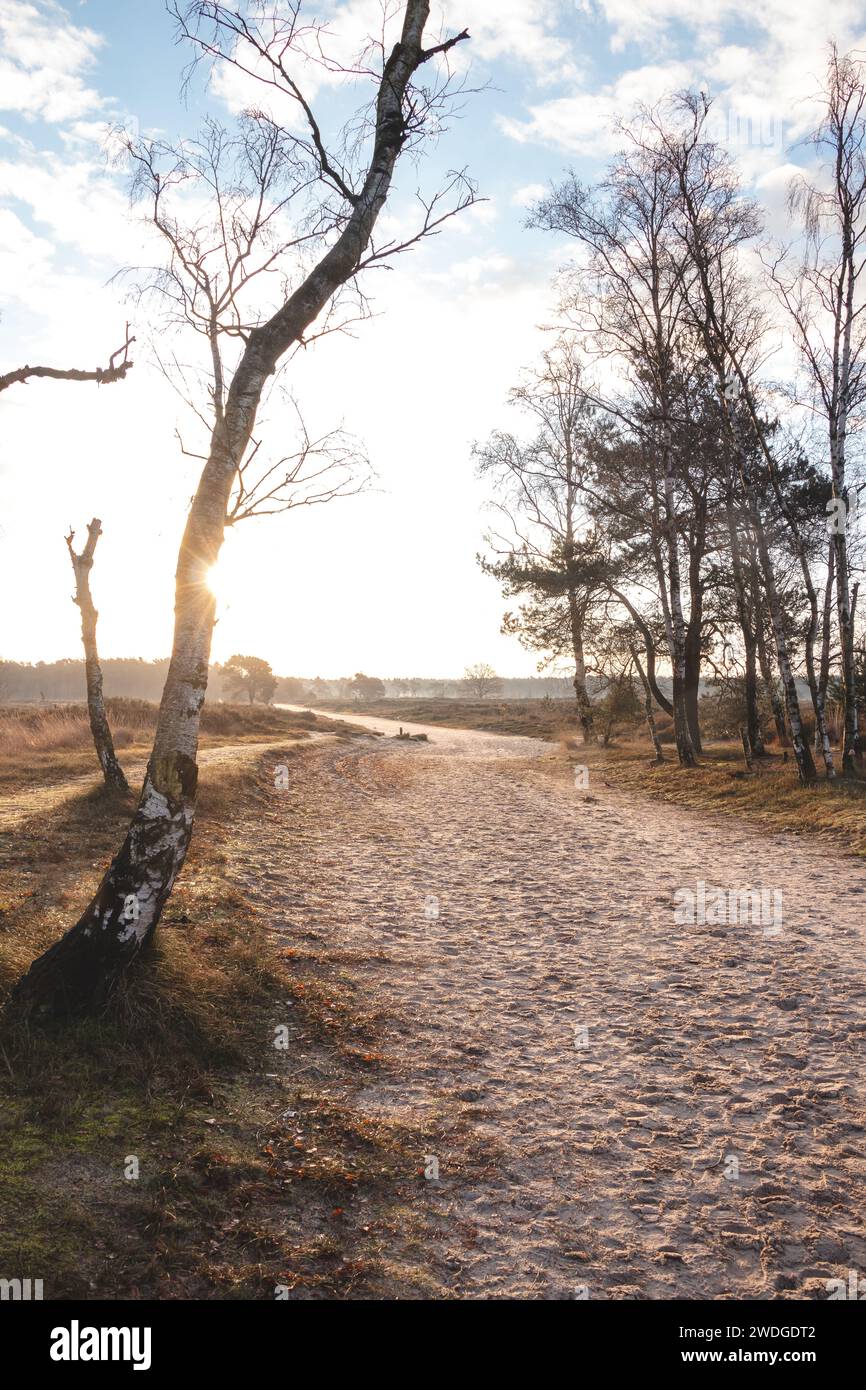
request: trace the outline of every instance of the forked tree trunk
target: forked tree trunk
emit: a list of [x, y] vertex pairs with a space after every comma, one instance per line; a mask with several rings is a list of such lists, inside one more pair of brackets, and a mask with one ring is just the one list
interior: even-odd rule
[[656, 657], [655, 644], [649, 628], [638, 611], [622, 591], [611, 587], [610, 593], [623, 604], [639, 631], [644, 643], [646, 654], [646, 679], [656, 703], [669, 717], [673, 717], [673, 705], [667, 699], [658, 685], [656, 677]]
[[856, 688], [856, 672], [854, 654], [854, 624], [848, 578], [849, 566], [846, 535], [841, 531], [833, 536], [838, 623], [839, 627], [842, 680], [844, 702], [843, 771], [850, 774], [855, 773], [855, 758], [859, 750], [858, 719]]
[[[815, 779], [816, 773], [814, 761], [804, 731], [794, 675], [790, 662], [785, 617], [775, 578], [775, 574], [763, 525], [750, 485], [744, 472], [744, 484], [750, 515], [750, 523], [755, 536], [774, 637], [778, 664], [791, 740], [801, 782], [808, 783]], [[743, 455], [742, 468], [748, 468]]]
[[629, 643], [629, 649], [643, 688], [645, 716], [648, 728], [655, 753], [655, 760], [659, 765], [665, 761], [662, 746], [659, 739], [654, 714], [652, 693], [647, 676], [639, 657], [635, 643]]
[[105, 783], [111, 789], [124, 792], [129, 790], [127, 780], [117, 759], [104, 703], [103, 682], [96, 637], [98, 613], [93, 602], [90, 587], [90, 574], [93, 564], [96, 545], [102, 529], [100, 519], [94, 518], [88, 526], [88, 538], [84, 548], [79, 554], [73, 549], [74, 532], [70, 531], [66, 539], [75, 578], [75, 593], [72, 600], [80, 609], [85, 665], [87, 703], [90, 726], [98, 759], [103, 772]]
[[[831, 628], [831, 620], [833, 605], [833, 594], [835, 583], [835, 545], [831, 537], [828, 550], [828, 560], [822, 612], [822, 636], [818, 680], [819, 689], [825, 709], [829, 683], [832, 633]], [[819, 731], [816, 725], [816, 753], [818, 750]]]
[[741, 548], [733, 502], [733, 479], [729, 476], [727, 481], [726, 516], [732, 563], [732, 570], [738, 619], [743, 640], [745, 656], [745, 695], [746, 729], [750, 747], [756, 756], [764, 755], [764, 747], [758, 703], [757, 674], [757, 639], [755, 629], [755, 614], [750, 611]]
[[591, 741], [593, 732], [593, 711], [586, 685], [586, 670], [580, 607], [573, 587], [568, 588], [569, 617], [575, 673], [573, 680], [579, 721], [581, 725], [583, 741], [587, 743]]
[[700, 755], [703, 751], [700, 723], [700, 674], [701, 658], [699, 633], [696, 643], [690, 622], [687, 626], [686, 637], [684, 686], [684, 700], [689, 733], [695, 753]]
[[[669, 656], [672, 672], [672, 697], [670, 707], [674, 723], [674, 734], [680, 765], [695, 766], [695, 755], [689, 732], [685, 698], [685, 629], [679, 585], [679, 565], [672, 496], [667, 502], [668, 511], [663, 527], [665, 535], [668, 560], [667, 569], [658, 538], [654, 537], [652, 547]], [[665, 489], [672, 489], [672, 475], [666, 466]], [[653, 491], [654, 518], [658, 516], [658, 500]]]
[[785, 716], [784, 706], [779, 694], [778, 685], [773, 673], [769, 652], [764, 635], [764, 618], [759, 608], [756, 612], [756, 625], [755, 630], [758, 660], [762, 678], [772, 710], [774, 723], [781, 748], [786, 749], [790, 743]]
[[230, 493], [249, 442], [264, 386], [282, 357], [303, 335], [340, 287], [354, 276], [386, 199], [405, 134], [402, 105], [410, 77], [427, 57], [420, 45], [429, 12], [429, 0], [407, 0], [401, 39], [387, 59], [378, 92], [373, 150], [361, 192], [356, 196], [338, 238], [276, 314], [250, 333], [229, 390], [224, 411], [213, 431], [209, 452], [188, 517], [177, 563], [174, 643], [155, 738], [138, 807], [123, 844], [104, 877], [95, 896], [75, 926], [34, 963], [15, 991], [12, 1007], [31, 1014], [85, 1012], [102, 1004], [119, 978], [152, 935], [186, 857], [192, 832], [198, 775], [196, 759], [200, 718], [206, 690], [216, 604], [206, 579], [221, 549]]
[[665, 532], [667, 551], [667, 573], [670, 605], [669, 638], [673, 680], [674, 731], [680, 764], [686, 767], [696, 767], [696, 757], [689, 724], [686, 695], [686, 628], [682, 603], [681, 579], [677, 525], [673, 451], [671, 443], [669, 421], [663, 420], [664, 453]]
[[745, 685], [746, 727], [750, 745], [755, 755], [761, 757], [765, 752], [758, 700], [756, 646], [753, 635], [747, 648], [745, 660]]

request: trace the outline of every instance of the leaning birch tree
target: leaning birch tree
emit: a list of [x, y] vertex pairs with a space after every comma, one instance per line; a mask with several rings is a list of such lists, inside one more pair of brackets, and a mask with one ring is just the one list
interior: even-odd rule
[[[450, 185], [456, 201], [448, 208], [443, 190], [423, 203], [419, 229], [407, 243], [375, 244], [376, 223], [389, 195], [398, 159], [408, 149], [419, 150], [426, 136], [437, 132], [452, 88], [446, 54], [469, 35], [465, 32], [424, 47], [430, 0], [409, 0], [401, 7], [399, 36], [387, 54], [383, 40], [380, 60], [366, 61], [361, 71], [373, 87], [368, 119], [361, 133], [356, 122], [337, 156], [330, 148], [302, 88], [302, 72], [327, 40], [320, 26], [302, 24], [301, 3], [257, 7], [257, 14], [206, 0], [175, 10], [181, 33], [205, 59], [231, 64], [250, 79], [263, 81], [295, 113], [290, 128], [278, 127], [289, 177], [304, 179], [308, 237], [300, 267], [297, 239], [276, 258], [266, 283], [281, 290], [277, 303], [250, 323], [239, 318], [234, 329], [239, 352], [211, 431], [208, 452], [190, 508], [178, 556], [173, 647], [152, 750], [138, 806], [124, 841], [76, 925], [33, 964], [16, 989], [12, 1006], [31, 1014], [84, 1012], [100, 1005], [155, 931], [189, 848], [196, 805], [198, 737], [215, 615], [215, 601], [206, 579], [219, 555], [234, 487], [251, 441], [263, 393], [287, 355], [314, 331], [320, 317], [361, 271], [425, 235], [473, 198], [464, 181], [456, 176]], [[234, 274], [244, 276], [246, 261], [242, 254]]]

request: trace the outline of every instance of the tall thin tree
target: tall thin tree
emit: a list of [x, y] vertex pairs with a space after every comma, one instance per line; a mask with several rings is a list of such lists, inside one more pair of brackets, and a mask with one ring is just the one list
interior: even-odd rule
[[[261, 79], [293, 106], [304, 133], [283, 130], [287, 175], [308, 189], [307, 223], [316, 230], [321, 248], [308, 269], [295, 267], [293, 289], [284, 263], [275, 265], [287, 293], [270, 316], [236, 322], [239, 356], [212, 429], [208, 453], [190, 509], [178, 556], [173, 649], [152, 751], [137, 811], [124, 841], [76, 926], [34, 963], [15, 991], [15, 1006], [29, 1012], [75, 1012], [98, 1006], [153, 933], [189, 848], [194, 818], [198, 775], [196, 755], [215, 614], [214, 597], [207, 581], [221, 548], [232, 491], [250, 442], [264, 389], [291, 349], [298, 345], [334, 298], [367, 265], [404, 246], [376, 247], [371, 241], [402, 151], [419, 144], [434, 127], [449, 90], [444, 56], [467, 32], [424, 47], [429, 0], [406, 0], [397, 38], [373, 79], [373, 104], [367, 141], [346, 143], [342, 160], [330, 152], [297, 75], [305, 53], [327, 41], [320, 30], [300, 27], [301, 4], [274, 6], [256, 22], [240, 9], [200, 0], [177, 13], [181, 32], [201, 54], [232, 64], [253, 79]], [[427, 202], [417, 240], [436, 220], [436, 197]], [[244, 275], [245, 257], [238, 268], [229, 245], [227, 274]], [[345, 166], [361, 142], [363, 163], [353, 172]], [[417, 80], [420, 72], [431, 72], [427, 87]], [[189, 259], [195, 274], [198, 258], [194, 251]], [[245, 235], [243, 224], [229, 233]]]

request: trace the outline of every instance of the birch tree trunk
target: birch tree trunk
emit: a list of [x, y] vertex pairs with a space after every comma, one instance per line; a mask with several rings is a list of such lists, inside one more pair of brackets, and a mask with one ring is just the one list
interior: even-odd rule
[[570, 586], [568, 592], [569, 616], [575, 674], [573, 679], [578, 715], [581, 724], [583, 741], [587, 743], [591, 741], [593, 729], [593, 712], [586, 685], [586, 670], [580, 609], [574, 588]]
[[745, 656], [745, 686], [746, 728], [750, 746], [754, 753], [759, 756], [763, 755], [764, 748], [757, 696], [756, 634], [749, 605], [740, 544], [733, 504], [733, 484], [729, 475], [726, 502], [726, 516], [732, 563], [732, 571], [738, 619], [743, 639]]
[[[855, 773], [855, 759], [859, 753], [859, 730], [856, 691], [856, 678], [854, 648], [855, 634], [849, 583], [849, 560], [847, 548], [847, 538], [843, 527], [833, 535], [833, 545], [842, 681], [844, 696], [843, 772]], [[834, 483], [837, 472], [844, 479], [844, 462], [839, 469], [837, 445], [836, 458], [833, 463]]]
[[[826, 700], [829, 683], [831, 650], [831, 620], [835, 582], [835, 545], [831, 536], [828, 550], [827, 573], [824, 594], [822, 614], [822, 637], [818, 681], [824, 707], [826, 710]], [[816, 726], [816, 752], [819, 731]]]
[[685, 636], [685, 704], [690, 736], [696, 755], [703, 752], [700, 725], [700, 680], [702, 656], [704, 585], [701, 574], [701, 565], [706, 547], [706, 511], [701, 507], [697, 512], [696, 520], [688, 545], [689, 616]]
[[749, 522], [754, 537], [768, 604], [792, 745], [800, 779], [804, 784], [813, 781], [816, 775], [815, 763], [804, 731], [794, 675], [790, 660], [785, 617], [775, 578], [775, 573], [763, 523], [751, 482], [747, 449], [739, 434], [738, 424], [734, 414], [729, 407], [725, 412], [738, 457], [739, 472], [749, 515]]
[[634, 664], [640, 678], [644, 693], [644, 702], [645, 716], [655, 753], [655, 762], [660, 764], [665, 761], [662, 747], [659, 739], [654, 715], [652, 694], [649, 681], [639, 657], [636, 646], [630, 642], [629, 648]]
[[778, 685], [773, 673], [770, 656], [764, 634], [764, 615], [760, 604], [756, 604], [755, 615], [755, 632], [758, 662], [764, 684], [770, 703], [780, 747], [786, 749], [790, 743], [785, 717], [785, 709], [779, 694]]
[[219, 556], [232, 486], [248, 445], [265, 384], [291, 346], [299, 341], [339, 288], [354, 276], [390, 189], [394, 168], [405, 137], [403, 102], [411, 76], [427, 58], [421, 42], [429, 11], [429, 0], [407, 0], [401, 38], [386, 61], [377, 96], [374, 145], [362, 189], [354, 199], [340, 235], [273, 317], [250, 332], [210, 442], [210, 449], [188, 517], [177, 562], [174, 641], [155, 737], [139, 804], [124, 841], [92, 900], [74, 927], [35, 962], [16, 988], [12, 1005], [25, 1012], [69, 1014], [88, 1011], [102, 1004], [118, 979], [152, 936], [186, 857], [193, 828], [198, 772], [196, 759], [200, 719], [206, 691], [216, 603], [206, 577]]
[[673, 453], [669, 437], [670, 425], [664, 421], [666, 433], [664, 452], [665, 467], [664, 482], [666, 514], [666, 532], [672, 644], [673, 698], [675, 735], [679, 760], [682, 766], [693, 767], [697, 764], [690, 730], [686, 700], [686, 628], [683, 610], [678, 537], [677, 532]]
[[689, 733], [695, 753], [699, 755], [703, 752], [700, 725], [700, 709], [701, 629], [702, 615], [700, 602], [695, 608], [694, 601], [686, 627], [684, 659], [684, 700]]
[[[665, 517], [661, 518], [655, 474], [651, 474], [653, 509], [652, 547], [672, 674], [672, 699], [670, 706], [674, 722], [674, 733], [680, 765], [695, 766], [696, 761], [689, 731], [685, 700], [685, 625], [682, 608], [679, 560], [676, 526], [672, 451], [668, 448], [664, 450], [664, 468]], [[666, 565], [658, 533], [662, 530], [667, 558]]]
[[75, 593], [72, 600], [80, 609], [83, 649], [84, 647], [87, 703], [91, 732], [106, 786], [114, 790], [125, 792], [129, 790], [127, 780], [117, 759], [104, 703], [102, 674], [98, 653], [96, 633], [98, 612], [94, 605], [90, 588], [90, 572], [93, 566], [95, 550], [101, 531], [101, 521], [95, 517], [88, 526], [88, 537], [84, 548], [79, 554], [73, 549], [74, 532], [70, 531], [66, 539], [75, 578]]

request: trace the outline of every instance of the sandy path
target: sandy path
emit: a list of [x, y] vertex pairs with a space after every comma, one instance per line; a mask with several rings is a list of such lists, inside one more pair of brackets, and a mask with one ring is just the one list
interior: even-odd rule
[[[866, 1272], [864, 1151], [866, 1010], [863, 866], [792, 835], [770, 836], [593, 784], [589, 800], [544, 743], [430, 727], [430, 744], [366, 743], [293, 760], [291, 786], [273, 798], [245, 849], [245, 878], [289, 937], [319, 937], [351, 977], [360, 1004], [390, 1011], [383, 1045], [398, 1079], [372, 1083], [351, 1099], [363, 1112], [402, 1116], [459, 1114], [496, 1160], [457, 1171], [459, 1154], [440, 1153], [440, 1183], [418, 1182], [417, 1201], [427, 1224], [430, 1260], [458, 1296], [579, 1297], [826, 1297], [825, 1280]], [[777, 937], [749, 925], [675, 925], [673, 892], [700, 879], [714, 885], [782, 889], [785, 924]], [[425, 917], [425, 899], [437, 897], [439, 917]], [[385, 720], [355, 720], [386, 730]]]
[[[46, 786], [24, 788], [12, 794], [0, 796], [0, 831], [8, 831], [37, 815], [49, 813], [65, 801], [98, 787], [103, 779], [98, 773], [90, 773]], [[284, 748], [300, 742], [306, 743], [323, 736], [312, 735], [307, 739], [300, 740], [289, 738], [264, 744], [247, 743], [221, 746], [200, 750], [198, 757], [199, 766], [207, 767], [232, 762], [253, 763], [270, 748]], [[131, 786], [136, 790], [143, 779], [146, 767], [146, 758], [123, 766]]]

